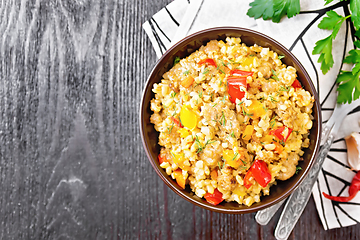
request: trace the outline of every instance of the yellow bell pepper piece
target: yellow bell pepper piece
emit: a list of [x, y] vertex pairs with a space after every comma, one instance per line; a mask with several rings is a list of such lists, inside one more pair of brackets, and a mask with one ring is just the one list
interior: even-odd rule
[[236, 187], [233, 191], [233, 193], [237, 195], [242, 197], [246, 195], [246, 191], [245, 187], [241, 186], [240, 187]]
[[249, 68], [251, 64], [252, 65], [254, 61], [254, 59], [257, 57], [252, 56], [254, 57], [248, 57], [243, 61], [241, 65], [244, 66], [248, 66]]
[[179, 133], [181, 138], [185, 138], [190, 135], [190, 133], [187, 129], [183, 128], [180, 128], [177, 132]]
[[237, 168], [241, 165], [243, 165], [243, 163], [241, 159], [242, 155], [238, 153], [233, 151], [234, 150], [229, 150], [225, 149], [224, 151], [223, 149], [223, 158], [226, 162], [227, 164], [236, 169]]
[[242, 139], [246, 140], [250, 140], [252, 136], [254, 129], [255, 128], [251, 125], [247, 125], [243, 133], [242, 138]]
[[173, 172], [175, 179], [179, 186], [183, 189], [185, 189], [186, 181], [187, 177], [186, 177], [182, 174], [182, 170], [180, 169], [178, 169], [174, 171]]
[[180, 84], [184, 87], [187, 88], [191, 86], [194, 81], [194, 78], [191, 76], [186, 77], [184, 80], [182, 80]]
[[265, 135], [265, 136], [261, 138], [261, 142], [268, 143], [272, 143], [274, 140], [274, 136], [272, 135]]
[[172, 151], [171, 150], [171, 154], [173, 158], [173, 162], [180, 168], [186, 171], [189, 171], [190, 170], [190, 166], [186, 166], [184, 163], [185, 158], [183, 154], [181, 153], [176, 153]]
[[197, 127], [198, 118], [196, 114], [185, 105], [183, 105], [180, 112], [180, 119], [183, 126], [191, 130], [195, 129], [196, 125]]
[[248, 113], [249, 117], [253, 119], [256, 118], [262, 117], [266, 112], [266, 110], [264, 106], [260, 101], [254, 100], [253, 100], [251, 105], [247, 107], [246, 108], [246, 112]]

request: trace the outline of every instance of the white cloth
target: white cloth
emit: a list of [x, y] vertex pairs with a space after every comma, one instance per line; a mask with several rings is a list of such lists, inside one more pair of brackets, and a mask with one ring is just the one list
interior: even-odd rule
[[[279, 24], [260, 19], [256, 20], [245, 15], [250, 7], [249, 3], [253, 0], [224, 0], [220, 1], [214, 0], [175, 0], [159, 12], [155, 14], [153, 18], [143, 24], [144, 29], [151, 41], [158, 57], [162, 55], [169, 47], [182, 38], [190, 34], [203, 29], [220, 26], [232, 26], [252, 29], [263, 33], [273, 38], [292, 51], [304, 66], [312, 79], [319, 95], [322, 111], [323, 123], [331, 116], [336, 100], [336, 89], [335, 80], [340, 68], [349, 70], [352, 66], [341, 65], [345, 49], [346, 53], [353, 48], [353, 44], [350, 31], [344, 23], [333, 44], [334, 67], [324, 76], [320, 69], [320, 63], [317, 62], [319, 55], [312, 55], [311, 53], [317, 41], [330, 35], [330, 31], [320, 30], [317, 26], [323, 17], [320, 10], [324, 8], [324, 1], [301, 0], [301, 13], [290, 19], [284, 17]], [[346, 147], [344, 137], [351, 133], [360, 131], [359, 121], [360, 111], [355, 111], [346, 117], [319, 175], [318, 180], [313, 189], [313, 195], [319, 215], [325, 230], [334, 228], [343, 227], [359, 223], [360, 219], [360, 193], [350, 203], [341, 203], [333, 202], [323, 197], [322, 191], [333, 195], [348, 195], [348, 187], [355, 173], [349, 170], [347, 159]], [[342, 7], [334, 9], [340, 14], [345, 15]]]

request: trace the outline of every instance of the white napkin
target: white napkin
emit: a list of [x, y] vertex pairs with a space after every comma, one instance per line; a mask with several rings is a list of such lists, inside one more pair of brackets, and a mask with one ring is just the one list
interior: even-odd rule
[[[304, 66], [312, 79], [319, 94], [322, 111], [323, 123], [331, 116], [336, 100], [336, 89], [335, 80], [340, 68], [349, 70], [351, 66], [342, 65], [344, 50], [348, 52], [353, 46], [350, 30], [343, 24], [333, 44], [334, 67], [324, 76], [320, 69], [320, 65], [317, 61], [319, 56], [311, 54], [316, 41], [324, 38], [330, 35], [331, 31], [320, 30], [317, 26], [324, 16], [319, 17], [320, 10], [324, 8], [324, 1], [301, 0], [301, 13], [290, 19], [284, 17], [279, 24], [260, 19], [256, 20], [245, 15], [250, 7], [249, 3], [253, 0], [205, 0], [175, 0], [142, 25], [151, 41], [158, 57], [162, 55], [169, 47], [182, 38], [190, 34], [203, 29], [220, 26], [232, 26], [252, 29], [263, 33], [273, 38], [291, 50]], [[360, 193], [350, 203], [341, 203], [333, 202], [323, 197], [322, 191], [332, 195], [348, 196], [348, 187], [355, 173], [349, 170], [347, 159], [346, 147], [344, 137], [352, 133], [360, 131], [359, 121], [360, 117], [360, 112], [353, 112], [346, 117], [320, 173], [318, 180], [313, 189], [313, 195], [319, 215], [325, 230], [353, 225], [360, 222]], [[341, 7], [334, 10], [340, 14], [345, 15]]]

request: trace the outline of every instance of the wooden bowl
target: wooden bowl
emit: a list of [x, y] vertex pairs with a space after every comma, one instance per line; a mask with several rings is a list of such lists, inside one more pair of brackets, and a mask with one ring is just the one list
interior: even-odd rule
[[[149, 160], [155, 171], [162, 180], [176, 193], [183, 198], [192, 203], [203, 208], [221, 213], [240, 214], [248, 213], [260, 210], [268, 207], [286, 198], [301, 183], [308, 173], [314, 162], [319, 149], [321, 132], [321, 117], [320, 106], [318, 96], [312, 81], [303, 66], [291, 52], [279, 43], [271, 38], [261, 33], [247, 29], [231, 27], [219, 27], [201, 31], [193, 34], [181, 40], [168, 50], [157, 62], [147, 80], [142, 96], [139, 115], [140, 131], [143, 145]], [[298, 162], [302, 170], [291, 178], [285, 181], [278, 180], [276, 185], [270, 187], [270, 195], [261, 197], [261, 201], [250, 206], [240, 205], [235, 202], [224, 202], [215, 206], [208, 203], [205, 199], [197, 197], [191, 190], [188, 185], [184, 191], [177, 184], [159, 165], [157, 158], [161, 148], [158, 144], [158, 132], [154, 129], [154, 125], [150, 121], [150, 117], [152, 113], [150, 109], [150, 102], [154, 95], [152, 91], [153, 84], [161, 81], [162, 75], [171, 68], [176, 57], [185, 58], [211, 40], [224, 40], [228, 37], [241, 37], [241, 41], [249, 46], [256, 44], [263, 47], [267, 47], [281, 55], [285, 56], [281, 61], [287, 65], [295, 67], [297, 71], [298, 79], [307, 91], [309, 91], [315, 100], [313, 111], [313, 126], [310, 132], [310, 146], [304, 150], [303, 161]]]

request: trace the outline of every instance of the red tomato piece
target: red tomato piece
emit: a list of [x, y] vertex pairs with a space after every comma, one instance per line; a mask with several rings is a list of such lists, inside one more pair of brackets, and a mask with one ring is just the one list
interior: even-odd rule
[[235, 103], [237, 98], [238, 99], [241, 100], [245, 95], [245, 91], [247, 90], [247, 86], [246, 77], [244, 76], [241, 77], [237, 76], [229, 76], [227, 79], [228, 93], [230, 96], [230, 101], [233, 103]]
[[289, 128], [285, 126], [275, 129], [271, 130], [269, 133], [270, 135], [274, 135], [275, 136], [280, 140], [284, 142], [286, 142], [290, 135], [293, 129]]
[[265, 162], [261, 160], [255, 160], [251, 168], [252, 168], [252, 173], [255, 179], [262, 187], [266, 187], [269, 182], [271, 181], [271, 174]]
[[302, 88], [302, 86], [300, 82], [296, 79], [295, 80], [292, 84], [292, 87], [296, 88], [294, 89], [301, 88]]
[[265, 162], [261, 160], [255, 160], [254, 162], [246, 174], [244, 180], [244, 185], [247, 189], [251, 187], [252, 183], [250, 181], [251, 177], [255, 177], [253, 178], [258, 182], [260, 186], [265, 187], [266, 187], [271, 180], [271, 174]]
[[168, 161], [165, 155], [162, 155], [161, 152], [158, 156], [159, 165], [160, 164], [162, 164], [164, 162], [168, 162]]
[[251, 169], [249, 169], [245, 176], [244, 181], [244, 185], [248, 190], [252, 185], [252, 183], [250, 181], [251, 178], [253, 177]]
[[204, 196], [205, 200], [211, 204], [216, 205], [217, 205], [223, 201], [222, 194], [218, 189], [215, 189], [213, 194], [209, 193], [206, 193]]

